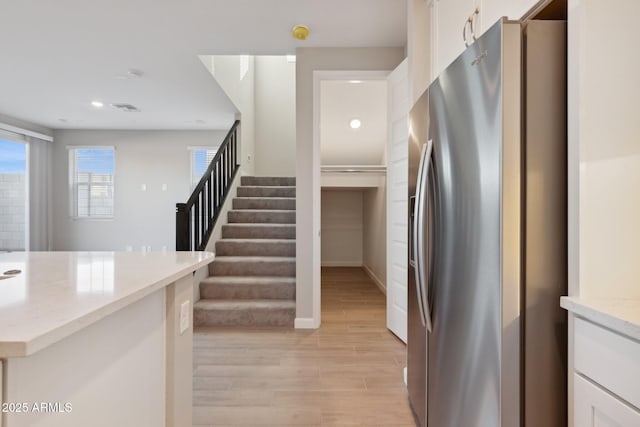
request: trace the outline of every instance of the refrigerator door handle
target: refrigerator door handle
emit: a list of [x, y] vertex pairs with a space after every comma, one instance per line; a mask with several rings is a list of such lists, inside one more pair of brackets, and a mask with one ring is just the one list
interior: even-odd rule
[[431, 155], [433, 147], [433, 140], [428, 140], [427, 144], [423, 145], [421, 155], [416, 186], [416, 199], [414, 207], [413, 242], [413, 250], [415, 258], [414, 264], [416, 280], [416, 288], [418, 299], [418, 304], [421, 316], [422, 323], [426, 328], [428, 332], [432, 332], [432, 325], [428, 302], [426, 273], [425, 240], [424, 236], [426, 204], [429, 198], [427, 192], [429, 188], [427, 183], [431, 161]]

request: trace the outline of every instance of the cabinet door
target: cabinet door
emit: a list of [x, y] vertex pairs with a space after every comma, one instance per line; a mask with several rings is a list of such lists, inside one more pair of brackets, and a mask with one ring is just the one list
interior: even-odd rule
[[574, 374], [574, 427], [636, 427], [640, 426], [640, 412], [615, 397], [603, 389], [595, 385], [577, 374]]
[[466, 21], [470, 15], [474, 12], [476, 5], [476, 0], [435, 0], [433, 4], [432, 18], [433, 20], [433, 78], [434, 80], [465, 48], [463, 37], [463, 29]]

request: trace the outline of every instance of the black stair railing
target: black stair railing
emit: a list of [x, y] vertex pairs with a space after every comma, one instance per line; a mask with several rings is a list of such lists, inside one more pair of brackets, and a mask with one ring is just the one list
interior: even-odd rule
[[205, 248], [217, 220], [234, 178], [239, 168], [237, 150], [237, 131], [240, 121], [236, 120], [226, 136], [222, 144], [186, 203], [176, 203], [176, 251], [201, 251]]

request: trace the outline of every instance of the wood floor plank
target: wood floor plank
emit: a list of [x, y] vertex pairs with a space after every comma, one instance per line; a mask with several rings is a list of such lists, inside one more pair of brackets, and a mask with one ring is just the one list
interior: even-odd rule
[[406, 363], [405, 345], [386, 328], [385, 297], [360, 268], [322, 268], [322, 326], [316, 330], [270, 329], [198, 328], [194, 335], [194, 349], [193, 414], [194, 426], [310, 426], [327, 427], [332, 426], [401, 427], [414, 426], [403, 380], [403, 369]]

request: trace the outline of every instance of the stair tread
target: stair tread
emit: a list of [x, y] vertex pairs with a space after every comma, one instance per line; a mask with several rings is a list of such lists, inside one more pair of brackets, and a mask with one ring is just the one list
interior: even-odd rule
[[286, 227], [295, 228], [296, 224], [290, 223], [227, 223], [229, 224], [224, 224], [223, 227], [228, 227], [226, 226], [235, 227], [263, 227], [267, 228], [272, 227]]
[[239, 284], [237, 285], [260, 283], [268, 284], [279, 283], [286, 283], [295, 284], [295, 277], [277, 276], [209, 276], [201, 281], [201, 283], [210, 284], [224, 283], [227, 284]]
[[296, 188], [296, 186], [284, 185], [241, 185], [237, 188]]
[[295, 197], [284, 197], [276, 196], [272, 197], [268, 196], [238, 196], [233, 199], [240, 200], [290, 200], [294, 200], [297, 198]]
[[194, 309], [211, 310], [222, 310], [245, 309], [296, 309], [296, 304], [295, 300], [245, 299], [218, 300], [202, 299], [194, 303]]
[[274, 262], [291, 261], [295, 262], [296, 257], [289, 257], [275, 256], [277, 257], [269, 256], [216, 256], [213, 262], [219, 261], [236, 262], [255, 262], [259, 261]]
[[284, 212], [288, 213], [291, 212], [295, 212], [295, 210], [279, 209], [233, 209], [228, 212], [239, 212], [256, 213], [265, 212], [269, 213]]
[[245, 243], [268, 243], [266, 242], [273, 243], [295, 243], [294, 239], [267, 238], [266, 238], [222, 238], [216, 242], [222, 242]]

